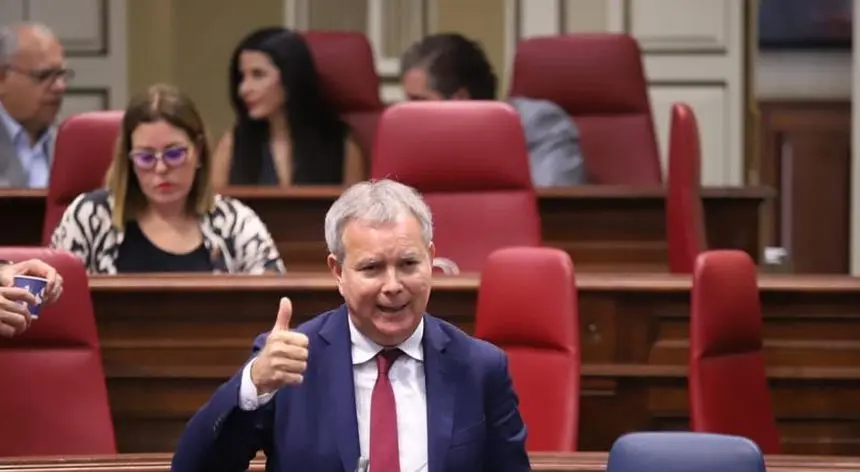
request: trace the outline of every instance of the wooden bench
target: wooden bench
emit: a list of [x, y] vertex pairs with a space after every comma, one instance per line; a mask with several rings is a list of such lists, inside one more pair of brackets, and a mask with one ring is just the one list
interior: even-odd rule
[[[664, 199], [664, 189], [603, 186], [574, 188], [542, 189], [538, 195], [546, 245], [565, 249], [582, 269], [601, 271], [665, 271], [667, 262]], [[341, 187], [298, 187], [290, 189], [276, 189], [261, 187], [232, 188], [224, 193], [240, 199], [254, 209], [268, 226], [289, 269], [293, 271], [325, 271], [326, 252], [323, 231], [324, 216], [329, 207], [342, 191]], [[758, 260], [762, 245], [768, 238], [760, 233], [760, 209], [774, 194], [768, 188], [707, 188], [702, 191], [710, 246], [716, 248], [735, 248], [745, 250]], [[0, 232], [0, 245], [40, 245], [45, 208], [44, 192], [31, 190], [0, 190], [0, 215], [15, 215], [14, 224]]]
[[[172, 275], [92, 277], [91, 285], [120, 452], [169, 452], [187, 420], [248, 357], [253, 338], [273, 325], [280, 295], [293, 298], [297, 323], [316, 313], [338, 306], [342, 301], [330, 276], [318, 273], [281, 277]], [[622, 433], [639, 430], [687, 429], [689, 423], [686, 384], [687, 342], [690, 279], [666, 274], [582, 274], [578, 274], [582, 361], [580, 450], [606, 451]], [[777, 419], [786, 453], [860, 455], [860, 342], [860, 279], [836, 276], [762, 276], [761, 281], [766, 357]], [[473, 277], [437, 277], [429, 311], [471, 332], [473, 326], [478, 279]]]
[[[72, 457], [52, 458], [48, 457], [0, 459], [0, 471], [9, 472], [170, 472], [171, 454], [123, 454], [112, 456]], [[806, 456], [796, 456], [777, 455], [765, 457], [768, 472], [840, 472], [860, 469], [860, 457]], [[603, 452], [579, 452], [566, 454], [554, 453], [530, 453], [532, 470], [536, 472], [605, 472], [608, 453]], [[259, 457], [253, 461], [249, 470], [256, 472], [265, 470], [264, 459]]]

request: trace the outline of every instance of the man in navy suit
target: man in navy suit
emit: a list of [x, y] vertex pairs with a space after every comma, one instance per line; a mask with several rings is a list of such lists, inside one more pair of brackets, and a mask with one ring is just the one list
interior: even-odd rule
[[370, 472], [423, 472], [527, 471], [531, 469], [525, 449], [526, 432], [509, 375], [505, 354], [497, 347], [467, 335], [452, 325], [425, 313], [431, 289], [431, 266], [435, 251], [432, 241], [432, 218], [428, 207], [414, 189], [390, 180], [354, 184], [332, 205], [325, 218], [325, 235], [330, 254], [326, 260], [346, 304], [321, 314], [292, 330], [288, 327], [293, 310], [288, 299], [282, 299], [274, 328], [256, 339], [251, 360], [191, 418], [180, 440], [173, 461], [173, 471], [244, 471], [258, 450], [265, 451], [269, 471], [353, 472], [360, 462], [369, 461]]

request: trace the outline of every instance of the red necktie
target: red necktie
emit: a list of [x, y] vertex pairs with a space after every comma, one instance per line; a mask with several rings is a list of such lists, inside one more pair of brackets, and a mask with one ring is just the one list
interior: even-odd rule
[[402, 353], [399, 349], [378, 352], [376, 359], [378, 370], [378, 376], [372, 392], [371, 405], [370, 450], [369, 462], [371, 472], [400, 472], [396, 408], [394, 393], [389, 377], [389, 368]]

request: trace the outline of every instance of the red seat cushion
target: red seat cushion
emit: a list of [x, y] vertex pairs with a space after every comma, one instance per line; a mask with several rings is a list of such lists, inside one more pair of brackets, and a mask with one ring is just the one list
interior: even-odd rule
[[55, 267], [64, 279], [64, 291], [57, 303], [42, 308], [40, 316], [22, 335], [8, 339], [0, 339], [0, 369], [3, 387], [0, 391], [0, 457], [40, 455], [115, 454], [116, 448], [98, 336], [86, 273], [79, 259], [68, 252], [41, 248], [0, 248], [0, 259], [19, 260], [38, 258]]
[[539, 246], [542, 242], [536, 194], [532, 186], [525, 139], [518, 116], [512, 107], [500, 102], [452, 101], [448, 102], [413, 102], [397, 104], [386, 110], [381, 119], [377, 137], [371, 175], [375, 179], [390, 178], [411, 186], [423, 194], [433, 213], [437, 256], [451, 259], [462, 271], [479, 272], [491, 251], [508, 246]]
[[684, 104], [674, 104], [672, 108], [671, 125], [671, 139], [672, 143], [670, 147], [666, 199], [668, 259], [670, 273], [692, 273], [696, 259], [701, 252], [707, 249], [703, 206], [700, 192], [701, 184], [701, 157], [698, 125], [692, 108]]
[[527, 444], [528, 451], [576, 451], [578, 426], [580, 359], [577, 296], [573, 265], [567, 253], [558, 249], [525, 247], [501, 249], [491, 254], [483, 271], [478, 295], [475, 334], [503, 349], [507, 355], [514, 385], [520, 400], [520, 409], [529, 432]]
[[559, 36], [529, 38], [518, 44], [515, 55], [510, 95], [549, 100], [559, 105], [570, 115], [580, 132], [582, 150], [588, 172], [588, 182], [598, 184], [631, 185], [651, 185], [662, 183], [661, 165], [643, 67], [638, 44], [631, 36], [624, 34], [576, 34]]
[[343, 119], [349, 124], [366, 160], [369, 164], [374, 139], [380, 115], [385, 106], [380, 99], [380, 80], [376, 71], [372, 49], [366, 36], [360, 33], [329, 31], [310, 31], [303, 34], [307, 41], [315, 60], [326, 95], [333, 103]]
[[122, 119], [124, 111], [94, 111], [71, 116], [62, 122], [58, 130], [47, 197], [42, 241], [44, 245], [48, 245], [52, 234], [67, 207], [77, 195], [103, 187], [105, 183], [105, 176], [114, 155]]
[[699, 255], [694, 270], [690, 335], [689, 389], [692, 427], [694, 431], [744, 436], [756, 442], [765, 454], [779, 454], [781, 449], [766, 376], [763, 352], [762, 329], [762, 313], [759, 297], [755, 264], [746, 252], [733, 250], [706, 251]]

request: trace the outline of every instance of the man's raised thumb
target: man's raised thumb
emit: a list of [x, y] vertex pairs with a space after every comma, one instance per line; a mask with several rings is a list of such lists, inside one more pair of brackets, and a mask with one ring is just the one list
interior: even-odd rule
[[290, 324], [292, 313], [292, 305], [290, 299], [286, 297], [281, 298], [279, 308], [275, 325], [273, 330], [289, 330]]

